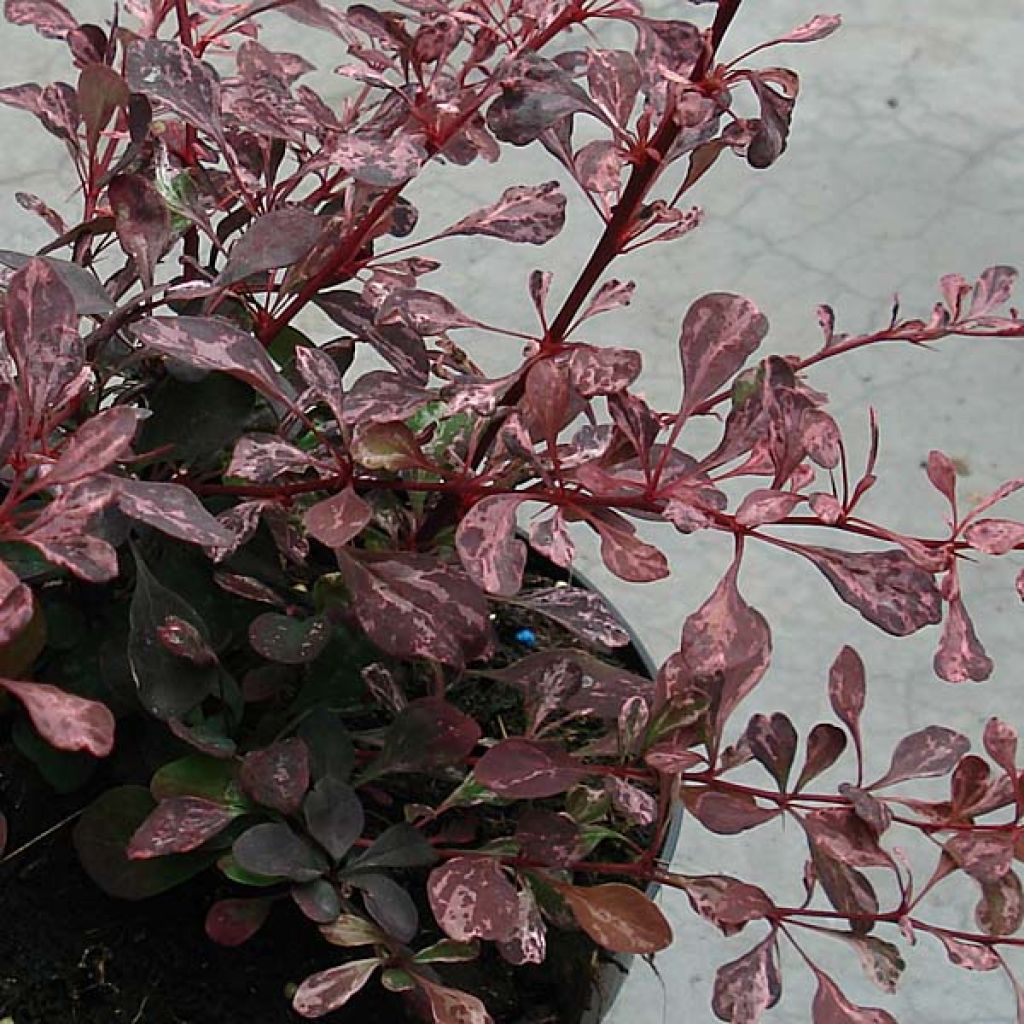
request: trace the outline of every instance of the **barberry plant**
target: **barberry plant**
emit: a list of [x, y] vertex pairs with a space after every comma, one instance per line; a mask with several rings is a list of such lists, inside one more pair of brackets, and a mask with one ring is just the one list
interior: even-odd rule
[[[16, 195], [55, 235], [36, 255], [3, 251], [3, 363], [0, 369], [0, 657], [20, 748], [47, 772], [63, 751], [115, 757], [115, 728], [142, 728], [174, 752], [146, 784], [108, 789], [83, 814], [74, 835], [84, 866], [108, 892], [141, 899], [216, 867], [240, 892], [212, 905], [205, 925], [214, 942], [243, 944], [288, 897], [339, 951], [337, 965], [299, 981], [293, 1008], [311, 1019], [340, 1008], [375, 975], [436, 1024], [491, 1021], [481, 997], [445, 982], [446, 966], [493, 948], [511, 966], [543, 962], [551, 935], [575, 929], [609, 952], [651, 954], [671, 944], [671, 929], [645, 887], [674, 887], [724, 933], [755, 932], [750, 950], [717, 970], [711, 1005], [719, 1020], [752, 1024], [780, 999], [779, 945], [793, 945], [815, 977], [814, 1024], [885, 1024], [892, 1014], [852, 1003], [810, 955], [822, 934], [849, 944], [882, 990], [893, 991], [916, 938], [937, 940], [958, 968], [1008, 973], [1024, 1015], [1024, 995], [1000, 950], [1021, 944], [1024, 793], [1014, 728], [991, 718], [978, 756], [960, 733], [934, 725], [901, 739], [884, 774], [872, 777], [860, 723], [866, 685], [861, 657], [842, 646], [827, 678], [834, 717], [800, 737], [785, 713], [735, 717], [771, 663], [771, 627], [740, 590], [747, 551], [766, 544], [806, 561], [854, 612], [896, 637], [940, 626], [934, 671], [950, 683], [985, 680], [992, 667], [966, 608], [960, 569], [970, 559], [1024, 549], [1024, 523], [989, 514], [1024, 478], [964, 506], [950, 457], [928, 454], [926, 475], [950, 507], [946, 521], [917, 537], [867, 519], [880, 439], [872, 418], [868, 463], [858, 468], [811, 377], [815, 365], [861, 348], [936, 343], [947, 337], [1024, 337], [1024, 323], [1008, 305], [1016, 272], [995, 265], [974, 284], [950, 274], [931, 312], [851, 335], [820, 305], [821, 346], [809, 356], [757, 355], [770, 324], [749, 299], [722, 291], [697, 298], [681, 318], [679, 404], [658, 411], [640, 395], [641, 355], [588, 340], [590, 320], [632, 302], [635, 283], [610, 274], [641, 246], [691, 245], [702, 215], [688, 197], [724, 156], [764, 170], [785, 153], [800, 82], [793, 70], [756, 64], [767, 49], [827, 38], [840, 20], [823, 14], [745, 54], [723, 52], [742, 0], [706, 2], [709, 25], [647, 17], [637, 0], [415, 0], [335, 9], [322, 0], [128, 0], [106, 25], [82, 24], [56, 0], [6, 0], [6, 17], [68, 46], [76, 80], [0, 90], [63, 143], [80, 186], [81, 213], [72, 221], [35, 194]], [[680, 645], [650, 680], [609, 655], [630, 637], [600, 597], [571, 575], [577, 542], [591, 534], [610, 573], [637, 584], [670, 575], [656, 529], [732, 537], [734, 560], [712, 594], [682, 622]], [[564, 228], [568, 182], [592, 210], [595, 242], [561, 303], [542, 269], [521, 283], [537, 324], [528, 334], [483, 320], [445, 298], [435, 241], [470, 236], [541, 247]], [[682, 807], [690, 827], [741, 837], [788, 821], [806, 837], [803, 902], [785, 907], [754, 880], [673, 872], [660, 857]], [[497, 160], [508, 145], [548, 153], [560, 177], [518, 185], [425, 238], [406, 190], [419, 179], [423, 200], [446, 166]], [[332, 104], [303, 82], [311, 63], [260, 43], [260, 14], [272, 10], [334, 38], [348, 91]], [[979, 889], [975, 924], [957, 929], [932, 921], [927, 898], [955, 874]], [[516, 646], [499, 625], [510, 614], [552, 624], [552, 644]], [[518, 367], [494, 377], [483, 369], [491, 340], [523, 347]], [[932, 873], [915, 877], [895, 838], [932, 850]], [[712, 446], [695, 451], [687, 427], [713, 416], [722, 425]], [[948, 776], [948, 796], [908, 796], [904, 782]], [[758, 763], [767, 777], [761, 786], [735, 781], [736, 770]], [[814, 781], [833, 766], [847, 781], [819, 790]], [[603, 48], [608, 30], [633, 47]]]

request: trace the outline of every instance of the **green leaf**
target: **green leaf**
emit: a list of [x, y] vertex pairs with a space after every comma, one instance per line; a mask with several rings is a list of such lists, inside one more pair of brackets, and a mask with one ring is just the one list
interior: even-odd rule
[[171, 889], [197, 874], [214, 862], [216, 855], [208, 851], [199, 851], [145, 860], [128, 860], [125, 850], [133, 834], [157, 804], [143, 787], [125, 786], [109, 790], [87, 808], [74, 829], [73, 841], [84, 869], [96, 884], [111, 896], [128, 900], [141, 900]]
[[178, 796], [194, 796], [240, 807], [248, 806], [248, 802], [242, 794], [237, 783], [235, 766], [232, 761], [216, 758], [202, 754], [192, 754], [162, 766], [152, 777], [149, 790], [156, 801]]
[[215, 460], [245, 429], [256, 402], [255, 392], [245, 384], [225, 374], [211, 373], [199, 381], [187, 382], [168, 377], [155, 389], [150, 401], [151, 416], [142, 424], [135, 450], [145, 453], [170, 445], [170, 451], [161, 454], [160, 458], [194, 464]]
[[404, 992], [409, 991], [416, 987], [415, 979], [411, 973], [400, 968], [389, 968], [382, 971], [381, 982], [384, 988], [392, 992]]
[[446, 938], [416, 953], [413, 959], [416, 963], [424, 964], [462, 962], [474, 960], [478, 957], [480, 948], [478, 941], [460, 942]]
[[248, 871], [239, 865], [230, 852], [220, 857], [217, 861], [217, 867], [228, 879], [242, 885], [259, 888], [277, 885], [281, 882], [281, 878], [276, 876], [267, 876]]
[[130, 607], [129, 660], [141, 702], [146, 710], [162, 719], [181, 717], [216, 689], [219, 669], [215, 666], [198, 666], [169, 652], [160, 641], [158, 631], [169, 616], [175, 616], [193, 625], [209, 645], [210, 639], [204, 623], [191, 606], [177, 594], [163, 586], [150, 572], [136, 550], [136, 584]]
[[32, 581], [42, 577], [57, 575], [59, 571], [34, 548], [27, 544], [17, 541], [0, 542], [0, 559], [24, 582]]

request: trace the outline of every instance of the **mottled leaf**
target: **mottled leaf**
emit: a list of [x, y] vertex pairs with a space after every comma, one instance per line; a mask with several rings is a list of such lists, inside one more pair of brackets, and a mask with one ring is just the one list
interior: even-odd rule
[[975, 909], [975, 919], [979, 928], [987, 935], [996, 936], [1013, 935], [1024, 922], [1024, 894], [1019, 876], [1011, 870], [994, 881], [981, 883], [981, 897]]
[[940, 726], [930, 726], [902, 738], [895, 748], [889, 769], [871, 788], [875, 789], [911, 779], [946, 775], [951, 771], [970, 746], [969, 740], [959, 732]]
[[580, 587], [566, 586], [557, 586], [538, 590], [531, 590], [521, 596], [520, 602], [533, 611], [552, 619], [588, 643], [608, 648], [622, 647], [630, 644], [630, 636], [617, 615], [601, 595], [594, 591]]
[[782, 811], [777, 807], [762, 808], [748, 795], [721, 791], [706, 790], [686, 798], [687, 806], [696, 819], [712, 832], [722, 835], [733, 835], [755, 828], [778, 817]]
[[557, 182], [551, 181], [535, 186], [514, 186], [504, 191], [498, 201], [464, 218], [444, 231], [442, 235], [484, 235], [500, 238], [506, 241], [539, 245], [548, 242], [560, 232], [565, 222], [566, 199]]
[[243, 760], [239, 777], [242, 787], [251, 798], [261, 805], [274, 809], [285, 815], [295, 814], [301, 805], [310, 781], [308, 750], [303, 740], [296, 736], [273, 743], [266, 747], [247, 754]]
[[962, 600], [958, 597], [949, 602], [947, 613], [939, 645], [933, 660], [933, 665], [937, 675], [948, 682], [955, 683], [970, 681], [979, 682], [989, 678], [994, 666], [975, 632], [973, 623]]
[[815, 969], [818, 987], [812, 1005], [812, 1016], [813, 1024], [898, 1024], [888, 1012], [878, 1008], [858, 1006], [852, 1003], [846, 998], [832, 979], [819, 970]]
[[268, 660], [284, 664], [304, 664], [314, 661], [323, 651], [331, 639], [333, 628], [329, 621], [320, 615], [302, 619], [274, 612], [265, 612], [254, 619], [249, 625], [248, 634], [250, 643], [255, 651]]
[[776, 939], [773, 933], [746, 954], [718, 968], [716, 973], [712, 999], [712, 1008], [718, 1019], [733, 1024], [757, 1024], [765, 1010], [775, 1005], [781, 997], [781, 980], [777, 959]]
[[780, 791], [785, 791], [795, 755], [797, 743], [797, 735], [790, 719], [783, 713], [776, 712], [771, 715], [757, 714], [751, 718], [745, 734], [748, 746], [755, 759], [759, 761], [772, 776], [778, 785]]
[[120, 478], [116, 482], [118, 506], [126, 515], [177, 539], [205, 547], [220, 547], [230, 545], [235, 536], [204, 507], [195, 493], [181, 484], [144, 481]]
[[1003, 555], [1020, 545], [1024, 545], [1024, 523], [1005, 519], [986, 518], [973, 521], [964, 534], [964, 539], [975, 549], [991, 555]]
[[471, 579], [487, 592], [503, 596], [513, 596], [520, 589], [527, 556], [526, 544], [516, 538], [516, 511], [524, 499], [517, 495], [500, 495], [479, 500], [460, 520], [456, 534], [456, 547], [461, 560]]
[[115, 725], [114, 716], [104, 704], [66, 692], [54, 686], [40, 682], [20, 681], [0, 678], [0, 689], [8, 693], [22, 704], [37, 732], [50, 746], [67, 751], [84, 751], [95, 757], [106, 757], [113, 750]]
[[427, 889], [431, 907], [438, 925], [450, 937], [460, 942], [477, 938], [492, 940], [506, 940], [513, 934], [518, 918], [518, 895], [498, 860], [488, 856], [458, 856], [431, 871]]
[[321, 1017], [343, 1006], [365, 985], [381, 961], [375, 957], [363, 960], [353, 961], [310, 975], [300, 984], [292, 999], [292, 1009], [302, 1017], [313, 1019]]
[[807, 747], [805, 761], [795, 787], [795, 791], [801, 791], [811, 781], [834, 764], [845, 750], [847, 742], [845, 732], [830, 723], [819, 723], [813, 727], [808, 735], [806, 743]]
[[369, 523], [372, 517], [372, 508], [350, 486], [309, 507], [304, 514], [303, 521], [308, 532], [322, 543], [332, 548], [342, 547], [357, 536]]
[[127, 854], [130, 859], [139, 860], [186, 852], [199, 848], [208, 840], [223, 831], [240, 812], [237, 808], [197, 796], [175, 796], [161, 801], [134, 833], [127, 847]]
[[557, 795], [576, 783], [584, 773], [582, 766], [566, 753], [561, 747], [516, 737], [501, 741], [486, 751], [474, 768], [474, 775], [480, 783], [499, 795], [515, 799], [533, 799]]
[[108, 183], [108, 197], [114, 217], [116, 234], [123, 250], [133, 261], [144, 288], [152, 288], [156, 264], [172, 241], [172, 224], [171, 213], [160, 193], [151, 182], [139, 174], [117, 174]]

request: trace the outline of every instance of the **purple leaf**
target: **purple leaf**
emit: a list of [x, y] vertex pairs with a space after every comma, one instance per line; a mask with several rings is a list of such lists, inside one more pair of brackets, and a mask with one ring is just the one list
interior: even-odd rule
[[12, 24], [32, 26], [40, 35], [46, 38], [62, 40], [72, 31], [78, 27], [78, 23], [70, 12], [56, 0], [5, 0], [4, 13], [6, 20]]
[[359, 535], [372, 519], [372, 508], [358, 496], [352, 487], [348, 487], [308, 508], [304, 514], [303, 521], [307, 531], [320, 542], [331, 548], [340, 548]]
[[500, 495], [479, 500], [460, 520], [456, 534], [456, 550], [471, 579], [487, 592], [507, 597], [516, 594], [521, 588], [527, 553], [526, 545], [516, 538], [516, 511], [524, 499], [517, 495]]
[[286, 824], [277, 822], [254, 825], [235, 840], [232, 851], [235, 860], [244, 870], [270, 877], [285, 877], [297, 882], [308, 882], [323, 875], [329, 869], [325, 858]]
[[46, 487], [70, 483], [96, 474], [124, 455], [129, 449], [139, 422], [147, 415], [144, 410], [122, 406], [116, 406], [99, 413], [85, 422], [73, 436], [57, 461], [42, 480]]
[[747, 161], [753, 168], [762, 169], [774, 163], [786, 148], [793, 109], [799, 90], [799, 80], [794, 72], [780, 68], [770, 68], [756, 72], [752, 71], [745, 74], [758, 99], [760, 107], [760, 118], [754, 122], [754, 132], [747, 148]]
[[192, 491], [179, 484], [120, 479], [116, 480], [118, 506], [125, 514], [172, 537], [205, 547], [219, 547], [231, 545], [235, 536], [207, 510]]
[[380, 869], [395, 869], [431, 866], [437, 861], [438, 855], [421, 831], [404, 822], [389, 827], [376, 838], [371, 845], [355, 860], [349, 864], [349, 871], [364, 871]]
[[577, 345], [572, 351], [570, 366], [570, 377], [574, 386], [580, 394], [587, 398], [624, 391], [636, 380], [642, 369], [641, 355], [636, 351], [620, 348]]
[[536, 186], [514, 186], [504, 191], [498, 201], [464, 218], [443, 232], [443, 236], [462, 235], [484, 235], [500, 238], [506, 241], [539, 245], [548, 242], [560, 232], [565, 222], [566, 199], [557, 182], [550, 181]]
[[961, 599], [957, 597], [950, 602], [939, 645], [933, 660], [934, 669], [939, 677], [950, 683], [961, 683], [969, 680], [979, 682], [989, 678], [994, 666], [975, 632], [973, 624]]
[[170, 212], [159, 192], [146, 178], [136, 174], [118, 174], [108, 183], [108, 196], [115, 219], [115, 230], [123, 251], [133, 260], [144, 288], [152, 288], [155, 266], [172, 241], [172, 228]]
[[246, 755], [242, 763], [239, 779], [244, 790], [256, 802], [286, 815], [297, 814], [310, 783], [308, 750], [303, 740], [297, 737], [291, 737]]
[[970, 741], [962, 734], [941, 726], [930, 726], [902, 738], [894, 750], [890, 766], [885, 775], [869, 788], [876, 789], [911, 779], [941, 776], [950, 773], [963, 755], [969, 750]]
[[196, 59], [190, 51], [176, 41], [153, 39], [137, 39], [126, 48], [125, 63], [125, 75], [131, 90], [160, 101], [190, 124], [205, 131], [217, 140], [223, 139], [220, 118], [221, 101], [219, 76], [211, 66]]
[[779, 522], [787, 517], [797, 505], [804, 500], [801, 495], [772, 489], [759, 489], [748, 493], [742, 501], [735, 514], [736, 522], [745, 527], [752, 527]]
[[561, 510], [557, 509], [550, 518], [542, 520], [532, 520], [529, 529], [530, 546], [562, 568], [570, 568], [575, 556], [575, 546], [567, 528], [564, 516]]
[[964, 538], [970, 546], [987, 554], [996, 555], [1003, 555], [1020, 545], [1024, 545], [1024, 523], [1003, 519], [988, 518], [974, 521], [965, 531]]
[[296, 264], [311, 250], [321, 235], [324, 225], [323, 219], [309, 210], [297, 207], [273, 210], [255, 219], [243, 235], [232, 247], [227, 260], [215, 282], [219, 287], [227, 287], [255, 274]]
[[465, 315], [451, 301], [439, 294], [427, 290], [398, 288], [390, 291], [377, 310], [377, 323], [383, 325], [390, 323], [403, 323], [423, 336], [441, 335], [450, 330], [480, 326], [479, 322]]
[[146, 348], [200, 369], [225, 372], [244, 381], [269, 398], [280, 401], [291, 394], [292, 388], [278, 373], [267, 353], [254, 336], [229, 322], [215, 317], [183, 317], [149, 317], [142, 320], [133, 328], [137, 339]]
[[695, 301], [687, 312], [682, 325], [679, 343], [685, 391], [680, 415], [688, 416], [696, 407], [730, 380], [760, 344], [768, 330], [768, 321], [747, 298], [727, 293], [710, 293]]
[[324, 878], [318, 878], [309, 882], [291, 885], [290, 894], [292, 899], [307, 919], [321, 925], [327, 925], [337, 920], [341, 913], [342, 908], [341, 899], [334, 884]]
[[204, 926], [207, 936], [214, 942], [221, 946], [232, 947], [242, 945], [256, 934], [265, 922], [273, 903], [272, 899], [262, 898], [238, 899], [220, 899], [212, 905], [207, 913]]
[[76, 575], [90, 582], [105, 582], [118, 574], [117, 551], [106, 541], [87, 533], [95, 517], [114, 499], [114, 491], [109, 482], [99, 477], [93, 477], [63, 488], [57, 498], [48, 504], [29, 529], [23, 533], [21, 539], [38, 549], [50, 562], [67, 568]]
[[800, 791], [811, 781], [834, 764], [845, 750], [847, 740], [844, 732], [836, 726], [828, 723], [819, 723], [812, 728], [807, 738], [806, 758], [795, 787], [795, 791]]
[[[51, 257], [45, 257], [39, 260], [51, 269], [70, 292], [74, 302], [75, 311], [80, 315], [102, 315], [110, 312], [113, 308], [113, 303], [109, 295], [93, 273], [75, 263]], [[20, 269], [39, 258], [7, 250], [0, 249], [0, 264], [13, 269]]]
[[886, 1011], [881, 1009], [854, 1005], [846, 998], [832, 979], [819, 970], [814, 968], [817, 979], [817, 989], [812, 1006], [812, 1024], [897, 1024], [896, 1020]]
[[568, 814], [534, 808], [530, 808], [520, 814], [514, 835], [523, 857], [554, 867], [566, 867], [580, 857], [581, 828]]
[[797, 744], [797, 734], [790, 719], [784, 713], [775, 712], [770, 717], [763, 714], [757, 714], [752, 717], [745, 733], [747, 743], [754, 758], [760, 762], [776, 781], [781, 792], [785, 791], [795, 755]]
[[46, 742], [57, 749], [69, 751], [84, 751], [95, 757], [106, 757], [113, 750], [115, 723], [113, 715], [104, 704], [68, 693], [44, 683], [0, 679], [0, 690], [5, 690], [23, 705], [35, 729]]
[[687, 799], [687, 805], [692, 814], [710, 831], [720, 835], [734, 835], [757, 827], [778, 817], [782, 811], [777, 807], [761, 808], [753, 798], [744, 794], [736, 794], [711, 790], [705, 790]]
[[627, 781], [613, 776], [605, 776], [605, 788], [609, 795], [616, 810], [626, 821], [635, 826], [649, 826], [654, 824], [657, 816], [657, 802], [651, 794]]
[[1014, 840], [1011, 834], [959, 832], [944, 845], [944, 850], [965, 873], [983, 884], [998, 883], [1014, 865]]
[[321, 1017], [343, 1006], [365, 985], [380, 963], [376, 957], [346, 963], [311, 975], [300, 984], [292, 999], [292, 1009], [302, 1017], [313, 1019]]
[[95, 153], [101, 134], [117, 111], [128, 106], [130, 95], [126, 82], [118, 73], [101, 62], [90, 62], [84, 67], [78, 81], [77, 93], [79, 109], [86, 127], [88, 150]]
[[1012, 779], [1016, 779], [1016, 759], [1018, 739], [1017, 730], [1005, 722], [996, 717], [990, 717], [986, 723], [983, 734], [983, 742], [986, 751], [996, 764]]
[[339, 862], [352, 847], [362, 833], [364, 825], [364, 813], [361, 803], [352, 787], [329, 775], [319, 780], [303, 802], [303, 813], [310, 835], [325, 848], [335, 862]]
[[412, 942], [419, 930], [419, 915], [416, 904], [406, 889], [386, 875], [373, 873], [354, 873], [349, 878], [350, 884], [362, 891], [364, 904], [367, 911], [384, 932], [404, 943]]
[[859, 756], [862, 749], [860, 718], [865, 702], [866, 689], [864, 665], [858, 653], [851, 646], [844, 646], [830, 667], [828, 689], [831, 706], [836, 714], [849, 730], [853, 738]]
[[708, 689], [718, 733], [739, 704], [754, 688], [765, 674], [771, 659], [772, 644], [770, 630], [763, 616], [744, 601], [737, 587], [738, 564], [734, 563], [705, 603], [685, 621], [682, 630], [680, 656], [685, 676], [703, 689]]
[[1024, 892], [1019, 877], [1014, 870], [1010, 870], [995, 881], [981, 883], [981, 898], [975, 908], [975, 920], [978, 926], [985, 934], [993, 936], [1005, 936], [1014, 934], [1024, 922]]
[[490, 643], [491, 631], [488, 606], [484, 594], [461, 573], [428, 556], [395, 554], [379, 557], [363, 554], [359, 560], [339, 550], [339, 568], [354, 598], [354, 609], [361, 625], [371, 640], [384, 651], [398, 658], [426, 657], [450, 665], [460, 666], [482, 654]]
[[520, 603], [534, 611], [552, 619], [588, 643], [605, 648], [621, 647], [630, 644], [630, 636], [618, 617], [599, 593], [579, 587], [565, 586], [556, 586], [537, 590], [531, 590], [520, 598]]
[[188, 852], [201, 846], [208, 840], [222, 832], [240, 812], [237, 808], [195, 796], [176, 796], [161, 801], [134, 833], [127, 848], [129, 859], [138, 860]]
[[876, 987], [889, 994], [895, 994], [901, 977], [906, 965], [897, 946], [892, 943], [873, 936], [852, 934], [845, 938], [849, 945], [853, 946], [865, 975]]
[[775, 932], [741, 957], [720, 967], [716, 973], [711, 1007], [718, 1019], [733, 1024], [757, 1024], [765, 1010], [775, 1005], [780, 1000], [782, 988], [777, 959]]
[[326, 351], [306, 345], [298, 346], [295, 351], [295, 363], [297, 370], [316, 398], [324, 402], [339, 422], [343, 420], [342, 405], [343, 390], [341, 373], [333, 358]]
[[473, 771], [477, 781], [500, 796], [516, 799], [536, 799], [556, 795], [565, 791], [577, 782], [585, 772], [584, 768], [559, 746], [515, 737], [501, 741], [487, 750], [477, 763]]
[[477, 721], [440, 697], [422, 697], [408, 703], [396, 716], [388, 730], [380, 757], [373, 763], [364, 779], [390, 772], [426, 771], [462, 762], [476, 746], [482, 735]]
[[805, 408], [801, 417], [801, 439], [810, 459], [824, 468], [831, 469], [839, 465], [842, 452], [842, 439], [838, 425], [832, 417], [819, 408]]
[[942, 615], [942, 601], [932, 575], [921, 569], [901, 550], [850, 552], [818, 547], [800, 545], [792, 549], [807, 558], [826, 577], [842, 600], [856, 609], [867, 620], [892, 635], [906, 636], [926, 626], [940, 623]]
[[993, 266], [984, 271], [976, 284], [967, 316], [968, 319], [986, 316], [1009, 300], [1018, 276], [1016, 269], [1009, 266]]
[[379, 188], [389, 188], [400, 185], [416, 176], [426, 159], [427, 154], [419, 144], [405, 134], [393, 135], [385, 139], [370, 139], [350, 133], [338, 137], [327, 146], [331, 162], [340, 166], [357, 181], [363, 184]]
[[928, 456], [926, 467], [928, 479], [932, 484], [947, 500], [951, 506], [955, 507], [956, 501], [956, 478], [957, 474], [955, 465], [949, 457], [940, 451], [932, 450]]
[[507, 940], [515, 931], [519, 914], [517, 891], [508, 879], [498, 859], [486, 856], [458, 856], [431, 871], [427, 886], [429, 901], [436, 920], [443, 932], [456, 941], [468, 941], [475, 938], [497, 941]]

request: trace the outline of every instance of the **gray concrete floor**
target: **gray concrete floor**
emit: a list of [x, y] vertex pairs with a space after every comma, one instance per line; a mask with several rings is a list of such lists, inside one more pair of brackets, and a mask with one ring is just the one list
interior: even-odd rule
[[[818, 343], [814, 306], [832, 303], [842, 330], [859, 331], [886, 323], [893, 290], [900, 291], [906, 314], [929, 312], [941, 274], [956, 270], [971, 278], [991, 263], [1024, 264], [1024, 105], [1019, 87], [1024, 10], [1019, 0], [966, 4], [958, 0], [835, 0], [820, 9], [810, 0], [748, 2], [724, 53], [778, 34], [820, 10], [844, 14], [845, 29], [822, 44], [773, 52], [765, 61], [796, 67], [804, 80], [789, 151], [774, 169], [758, 173], [726, 159], [694, 196], [707, 212], [707, 224], [683, 243], [630, 257], [617, 272], [641, 285], [629, 314], [601, 317], [591, 337], [643, 347], [647, 395], [657, 407], [672, 408], [679, 392], [676, 339], [681, 314], [690, 301], [707, 290], [740, 291], [759, 304], [773, 324], [769, 345], [780, 352], [807, 352]], [[980, 727], [991, 713], [1024, 727], [1021, 614], [1009, 560], [966, 568], [963, 584], [975, 621], [998, 667], [985, 687], [952, 687], [933, 677], [930, 664], [937, 630], [899, 641], [880, 634], [831, 598], [826, 584], [805, 565], [757, 551], [744, 572], [744, 592], [773, 622], [776, 650], [773, 671], [743, 711], [786, 709], [802, 729], [827, 716], [826, 668], [843, 642], [859, 647], [869, 670], [869, 761], [881, 770], [900, 735], [933, 722], [967, 731], [980, 750]], [[824, 365], [811, 381], [830, 393], [855, 449], [863, 450], [867, 404], [877, 408], [882, 426], [881, 479], [868, 508], [879, 521], [925, 533], [942, 529], [943, 506], [925, 481], [921, 460], [936, 447], [961, 461], [963, 494], [981, 495], [1024, 469], [1024, 345], [1006, 341], [951, 340], [930, 351], [891, 348]], [[536, 265], [555, 271], [555, 298], [569, 288], [598, 230], [592, 215], [576, 203], [568, 230], [545, 250], [453, 240], [445, 245], [448, 269], [432, 283], [478, 316], [512, 326], [530, 324], [525, 275]], [[1003, 976], [960, 974], [926, 938], [904, 953], [909, 964], [900, 994], [892, 998], [872, 990], [840, 943], [810, 944], [825, 965], [838, 971], [851, 998], [888, 1008], [905, 1024], [995, 1024], [1012, 1020], [1012, 996]], [[638, 965], [611, 1017], [613, 1024], [705, 1024], [715, 966], [752, 945], [757, 928], [727, 942], [692, 915], [684, 899], [668, 893], [663, 902], [677, 929], [677, 944], [657, 960], [657, 975]], [[676, 646], [680, 620], [704, 599], [728, 561], [727, 544], [702, 536], [666, 538], [677, 573], [665, 584], [628, 588], [609, 580], [588, 554], [584, 564], [620, 603], [658, 659]], [[1, 108], [0, 246], [27, 251], [46, 240], [45, 232], [14, 204], [9, 192], [21, 187], [59, 201], [71, 192], [57, 141], [29, 129], [26, 116]], [[767, 826], [747, 841], [721, 841], [689, 821], [675, 863], [690, 873], [731, 870], [790, 900], [799, 894], [801, 857], [793, 831]], [[415, 189], [425, 225], [444, 225], [513, 184], [547, 179], [555, 170], [538, 146], [513, 153], [496, 166], [429, 174]], [[6, 25], [0, 28], [4, 84], [66, 75], [61, 47]], [[799, 963], [786, 956], [783, 1001], [769, 1019], [789, 1024], [808, 1021], [813, 985]], [[974, 895], [956, 881], [938, 902], [933, 919], [968, 924]], [[649, 6], [656, 16], [701, 17], [709, 10], [661, 0]], [[307, 55], [329, 68], [342, 57], [332, 40], [320, 37]], [[487, 365], [504, 362], [503, 353], [476, 350]], [[280, 39], [295, 49], [294, 26], [284, 25]], [[103, 9], [72, 1], [75, 11]]]

